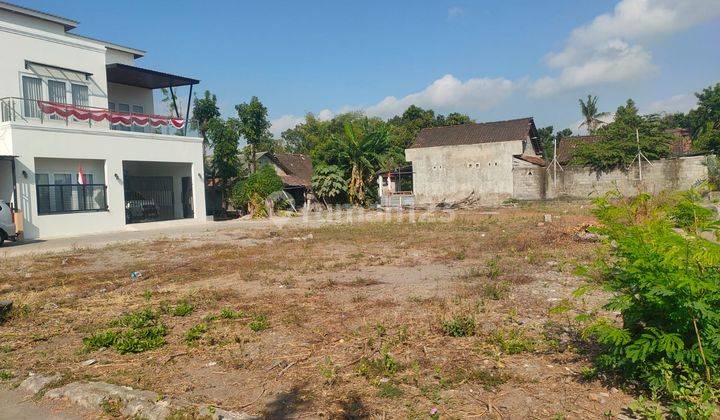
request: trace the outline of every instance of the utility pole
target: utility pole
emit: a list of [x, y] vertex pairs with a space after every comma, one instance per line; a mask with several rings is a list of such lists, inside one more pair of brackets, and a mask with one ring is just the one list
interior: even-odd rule
[[560, 170], [564, 171], [564, 170], [557, 159], [557, 137], [553, 137], [553, 159], [551, 165], [553, 168], [553, 189], [556, 190], [557, 186], [557, 168], [560, 168]]
[[638, 162], [639, 174], [639, 180], [642, 181], [642, 160], [644, 159], [648, 164], [652, 166], [652, 164], [649, 160], [644, 154], [641, 149], [639, 139], [639, 131], [636, 127], [636, 140], [638, 153], [637, 154], [631, 163], [630, 167], [635, 162], [636, 158]]

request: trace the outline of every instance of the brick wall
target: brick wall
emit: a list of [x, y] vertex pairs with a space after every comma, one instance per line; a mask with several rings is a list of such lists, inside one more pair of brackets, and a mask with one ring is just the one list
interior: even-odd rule
[[557, 182], [553, 182], [553, 168], [543, 168], [536, 166], [532, 170], [524, 164], [516, 163], [513, 167], [513, 176], [514, 198], [526, 200], [563, 197], [578, 198], [596, 197], [616, 188], [624, 195], [632, 196], [640, 192], [657, 193], [663, 190], [685, 190], [708, 178], [706, 156], [693, 156], [652, 161], [651, 165], [643, 161], [641, 181], [637, 163], [626, 171], [617, 170], [599, 175], [587, 167], [567, 166], [557, 172]]

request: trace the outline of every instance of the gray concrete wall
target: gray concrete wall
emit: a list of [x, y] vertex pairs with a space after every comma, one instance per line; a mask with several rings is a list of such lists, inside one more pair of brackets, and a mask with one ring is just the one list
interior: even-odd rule
[[518, 159], [514, 159], [512, 172], [513, 182], [513, 198], [521, 200], [536, 200], [544, 198], [546, 193], [546, 172], [545, 168]]
[[523, 141], [518, 141], [501, 142], [454, 146], [445, 146], [411, 149], [405, 149], [406, 160], [413, 163], [413, 191], [415, 198], [415, 203], [419, 205], [458, 201], [473, 195], [484, 204], [497, 204], [513, 195], [513, 154], [523, 154]]
[[639, 179], [638, 165], [634, 165], [627, 171], [617, 170], [600, 175], [585, 167], [567, 166], [557, 172], [557, 186], [553, 181], [553, 169], [537, 167], [531, 171], [524, 165], [516, 164], [513, 170], [514, 198], [528, 200], [565, 197], [572, 198], [584, 198], [600, 196], [611, 190], [618, 190], [622, 195], [633, 196], [639, 192], [656, 193], [665, 190], [685, 190], [708, 178], [708, 172], [705, 155], [652, 161], [652, 166], [644, 162], [642, 180]]

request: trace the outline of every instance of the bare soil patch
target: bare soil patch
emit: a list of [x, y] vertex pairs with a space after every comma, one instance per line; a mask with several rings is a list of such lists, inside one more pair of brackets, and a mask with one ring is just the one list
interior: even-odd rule
[[[220, 238], [196, 237], [119, 245], [98, 249], [2, 260], [0, 299], [13, 299], [16, 309], [0, 329], [0, 369], [15, 376], [6, 383], [21, 380], [28, 372], [61, 373], [66, 380], [94, 380], [146, 389], [192, 405], [210, 404], [272, 418], [385, 416], [389, 418], [426, 418], [435, 407], [444, 419], [477, 416], [512, 418], [597, 417], [622, 411], [632, 397], [597, 380], [583, 380], [583, 369], [589, 367], [587, 348], [577, 340], [567, 313], [554, 315], [549, 310], [569, 298], [586, 281], [572, 274], [576, 266], [589, 264], [599, 250], [597, 243], [577, 241], [574, 235], [577, 226], [594, 223], [587, 206], [572, 202], [502, 208], [495, 215], [467, 211], [433, 216], [412, 224], [406, 220], [377, 221], [306, 228], [288, 226], [247, 235], [229, 234]], [[161, 346], [144, 352], [122, 354], [113, 347], [88, 349], [82, 339], [112, 328], [124, 314], [150, 309], [167, 329]], [[582, 305], [598, 305], [608, 297], [597, 291], [584, 296]], [[183, 301], [193, 308], [183, 316], [176, 316], [173, 309]], [[553, 214], [553, 222], [542, 224], [544, 212]], [[98, 361], [88, 367], [81, 362], [91, 358]], [[132, 271], [142, 275], [132, 281]]]

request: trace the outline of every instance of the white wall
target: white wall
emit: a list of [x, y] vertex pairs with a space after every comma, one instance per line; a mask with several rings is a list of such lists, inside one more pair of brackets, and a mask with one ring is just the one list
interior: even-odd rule
[[5, 10], [0, 10], [0, 21], [12, 23], [43, 31], [63, 35], [65, 31], [64, 25], [57, 23], [29, 16], [27, 16]]
[[61, 173], [71, 174], [73, 183], [77, 182], [78, 167], [81, 166], [85, 174], [93, 174], [93, 183], [105, 183], [105, 167], [104, 160], [94, 159], [95, 160], [81, 159], [53, 158], [35, 158], [35, 173], [49, 173], [52, 184], [52, 174]]
[[[0, 129], [11, 148], [10, 153], [19, 156], [16, 160], [16, 171], [18, 178], [19, 207], [24, 211], [25, 238], [44, 238], [120, 230], [125, 227], [124, 192], [122, 181], [123, 175], [123, 161], [174, 162], [189, 164], [191, 168], [190, 174], [193, 188], [193, 200], [195, 220], [200, 222], [205, 220], [204, 186], [202, 176], [202, 139], [198, 138], [115, 131], [100, 131], [88, 129], [24, 125], [20, 124], [0, 123]], [[36, 158], [54, 158], [104, 160], [104, 178], [107, 184], [109, 211], [104, 212], [42, 215], [37, 214], [36, 192], [34, 180], [36, 171]], [[27, 179], [22, 176], [23, 169], [28, 175]]]
[[106, 57], [106, 63], [108, 64], [117, 63], [129, 65], [134, 65], [134, 55], [126, 52], [117, 50], [108, 47]]
[[143, 106], [144, 112], [146, 114], [154, 114], [153, 90], [138, 87], [112, 83], [108, 83], [108, 100], [109, 102], [129, 104], [132, 112], [132, 105], [138, 105]]
[[[94, 107], [107, 108], [108, 96], [113, 96], [117, 101], [133, 105], [143, 105], [146, 114], [153, 114], [153, 90], [119, 85], [108, 87], [106, 72], [106, 64], [116, 62], [130, 65], [134, 64], [133, 54], [109, 48], [102, 42], [66, 34], [62, 25], [0, 10], [0, 44], [2, 48], [2, 55], [0, 59], [0, 97], [22, 97], [22, 75], [37, 77], [43, 79], [43, 99], [47, 99], [47, 79], [61, 80], [67, 82], [68, 94], [68, 102], [70, 102], [70, 83], [80, 83], [88, 86], [90, 96], [89, 105]], [[47, 67], [35, 66], [26, 70], [26, 60], [33, 62], [89, 73], [89, 79], [76, 73], [64, 72]], [[107, 128], [107, 124], [95, 124], [101, 128]]]
[[514, 154], [520, 154], [524, 151], [522, 141], [510, 141], [506, 142], [484, 143], [471, 145], [445, 146], [405, 149], [406, 161], [411, 161], [413, 166], [413, 192], [416, 204], [428, 204], [461, 200], [474, 193], [483, 203], [492, 204], [499, 203], [513, 195], [512, 163]]
[[[0, 59], [0, 97], [22, 97], [21, 74], [33, 75], [32, 70], [25, 69], [25, 60], [91, 73], [92, 75], [89, 81], [90, 105], [98, 107], [107, 107], [107, 85], [106, 80], [105, 57], [106, 50], [103, 44], [67, 36], [63, 33], [58, 33], [23, 25], [28, 18], [18, 15], [10, 15], [0, 15], [0, 45], [2, 45], [2, 59]], [[58, 80], [62, 77], [57, 71]]]

